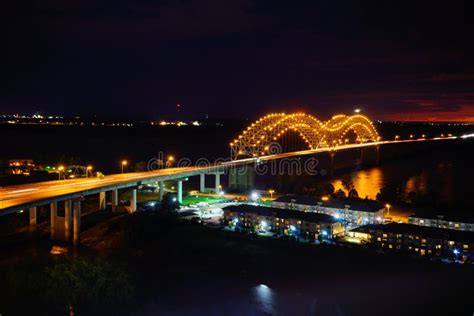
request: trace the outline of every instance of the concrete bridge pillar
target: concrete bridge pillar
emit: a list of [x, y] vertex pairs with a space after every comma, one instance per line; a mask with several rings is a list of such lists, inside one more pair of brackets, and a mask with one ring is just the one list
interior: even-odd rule
[[183, 182], [182, 180], [178, 180], [177, 183], [177, 199], [179, 203], [182, 203], [182, 194], [183, 196], [182, 187], [182, 182]]
[[118, 204], [118, 189], [115, 189], [111, 191], [111, 197], [112, 207], [112, 211], [115, 212], [117, 208]]
[[54, 240], [56, 235], [56, 227], [57, 209], [57, 202], [51, 202], [50, 205], [50, 213], [51, 231], [51, 239]]
[[132, 189], [131, 193], [130, 204], [130, 212], [133, 213], [136, 211], [137, 207], [137, 189], [135, 188], [136, 189]]
[[65, 232], [65, 239], [66, 241], [70, 241], [72, 234], [72, 208], [72, 200], [66, 200], [65, 203], [65, 222], [64, 220], [65, 228], [64, 226]]
[[335, 151], [331, 151], [329, 152], [330, 158], [329, 175], [332, 176], [334, 175], [334, 163], [335, 155]]
[[164, 192], [165, 184], [164, 186], [164, 181], [160, 181], [159, 184], [159, 198], [161, 202], [163, 200]]
[[99, 209], [101, 210], [105, 210], [106, 208], [107, 203], [106, 202], [106, 193], [107, 192], [103, 191], [99, 193]]
[[380, 147], [381, 146], [377, 145], [375, 147], [376, 152], [376, 156], [375, 161], [376, 165], [379, 165], [380, 161]]
[[29, 224], [30, 232], [35, 232], [37, 229], [37, 209], [36, 207], [33, 207], [29, 208]]
[[247, 192], [254, 188], [255, 182], [255, 170], [253, 165], [246, 165], [244, 166], [236, 167], [232, 167], [229, 171], [229, 190], [236, 192]]
[[205, 174], [200, 174], [200, 190], [198, 190], [202, 193], [205, 193], [206, 188], [205, 187]]
[[218, 194], [220, 191], [220, 173], [216, 173], [215, 176], [215, 192], [213, 193]]
[[81, 220], [81, 201], [78, 199], [73, 201], [73, 243], [74, 245], [78, 245], [80, 241]]

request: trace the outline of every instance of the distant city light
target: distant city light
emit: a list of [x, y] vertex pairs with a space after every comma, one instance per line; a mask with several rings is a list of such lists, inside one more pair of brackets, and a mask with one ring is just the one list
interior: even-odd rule
[[176, 202], [177, 200], [176, 196], [175, 198], [174, 196], [172, 199], [173, 202]]
[[267, 226], [267, 225], [266, 221], [261, 221], [260, 226], [262, 230], [265, 230]]
[[258, 193], [256, 192], [252, 192], [251, 194], [251, 198], [253, 201], [257, 201], [259, 197]]
[[454, 255], [459, 255], [460, 253], [461, 252], [457, 249], [454, 249], [453, 251]]
[[358, 108], [354, 110], [355, 113], [359, 113], [362, 111]]
[[291, 231], [296, 231], [296, 227], [294, 225], [290, 225], [290, 227], [289, 227]]
[[328, 234], [326, 230], [322, 230], [321, 233], [323, 236], [327, 236]]

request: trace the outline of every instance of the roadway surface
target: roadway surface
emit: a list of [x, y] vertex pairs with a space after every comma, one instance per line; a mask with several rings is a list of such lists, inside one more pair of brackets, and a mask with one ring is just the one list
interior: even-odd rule
[[350, 144], [329, 148], [321, 148], [310, 150], [262, 156], [258, 158], [248, 158], [219, 163], [208, 166], [195, 166], [170, 168], [147, 172], [116, 174], [108, 175], [101, 179], [97, 178], [61, 180], [35, 183], [4, 187], [0, 188], [0, 215], [5, 215], [19, 209], [21, 207], [25, 207], [35, 206], [31, 203], [39, 203], [43, 201], [49, 201], [55, 199], [60, 200], [75, 194], [77, 195], [71, 197], [78, 197], [98, 193], [102, 190], [114, 188], [123, 188], [135, 186], [152, 181], [158, 181], [175, 180], [197, 175], [203, 173], [212, 173], [212, 171], [221, 170], [253, 163], [261, 161], [265, 161], [327, 152], [347, 150], [381, 145], [414, 142], [420, 142], [444, 140], [452, 140], [458, 138], [454, 137], [388, 141], [382, 141], [359, 144]]

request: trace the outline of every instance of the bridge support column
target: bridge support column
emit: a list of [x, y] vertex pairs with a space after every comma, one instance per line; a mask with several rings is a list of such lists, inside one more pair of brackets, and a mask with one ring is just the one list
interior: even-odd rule
[[103, 191], [101, 193], [100, 191], [99, 198], [99, 209], [101, 210], [105, 210], [106, 208], [106, 193], [107, 192]]
[[117, 208], [118, 204], [118, 189], [115, 189], [111, 191], [111, 197], [112, 207], [112, 211], [115, 212]]
[[55, 233], [56, 227], [57, 209], [57, 202], [51, 202], [50, 205], [50, 212], [51, 230], [51, 239], [54, 240], [56, 235]]
[[178, 180], [177, 183], [177, 199], [179, 203], [182, 203], [182, 194], [183, 196], [182, 187], [182, 180]]
[[330, 158], [329, 175], [332, 176], [334, 175], [334, 166], [335, 152], [333, 151], [331, 151], [329, 152]]
[[72, 233], [72, 212], [72, 200], [66, 200], [65, 203], [65, 222], [64, 220], [65, 228], [65, 239], [66, 241], [70, 241]]
[[164, 181], [160, 181], [159, 184], [159, 198], [161, 202], [163, 200], [164, 192], [165, 184], [164, 186]]
[[215, 192], [213, 193], [218, 194], [219, 194], [220, 190], [220, 175], [221, 175], [220, 173], [216, 173], [215, 176]]
[[255, 170], [253, 165], [246, 165], [244, 166], [236, 167], [232, 167], [229, 171], [229, 190], [236, 192], [247, 192], [254, 188], [255, 180]]
[[379, 165], [380, 161], [380, 147], [381, 146], [377, 145], [375, 147], [376, 152], [376, 156], [375, 161], [376, 165]]
[[80, 240], [81, 220], [81, 201], [78, 199], [73, 201], [73, 243], [75, 246], [79, 244]]
[[37, 229], [37, 209], [36, 207], [33, 207], [29, 208], [29, 224], [30, 232], [35, 232]]
[[205, 193], [205, 174], [200, 174], [200, 190], [198, 190], [202, 193]]
[[132, 189], [131, 193], [130, 204], [130, 212], [133, 213], [136, 211], [137, 207], [137, 189]]

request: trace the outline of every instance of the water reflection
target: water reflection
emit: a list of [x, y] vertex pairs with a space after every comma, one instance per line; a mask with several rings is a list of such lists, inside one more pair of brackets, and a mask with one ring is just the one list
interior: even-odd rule
[[[372, 168], [371, 169], [358, 171], [353, 173], [349, 176], [356, 190], [361, 198], [367, 197], [371, 199], [375, 199], [377, 194], [384, 185], [384, 174], [381, 169], [382, 168]], [[344, 190], [341, 179], [338, 179], [331, 182], [337, 192], [338, 189], [342, 189]]]
[[266, 314], [272, 315], [275, 314], [275, 294], [273, 290], [268, 286], [264, 284], [256, 285], [253, 289], [253, 296], [260, 310]]
[[465, 205], [473, 205], [472, 201], [467, 200], [463, 197], [474, 194], [474, 187], [465, 185], [465, 180], [474, 177], [474, 168], [467, 168], [462, 161], [452, 160], [432, 161], [425, 159], [421, 160], [388, 164], [363, 170], [356, 171], [328, 181], [335, 187], [335, 190], [342, 189], [347, 193], [342, 184], [344, 179], [350, 179], [361, 198], [367, 197], [374, 200], [383, 187], [395, 187], [399, 189], [401, 193], [401, 198], [407, 202], [410, 202], [410, 193], [414, 192], [417, 194], [432, 194], [439, 197], [441, 201], [451, 208], [458, 208], [461, 202]]

